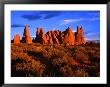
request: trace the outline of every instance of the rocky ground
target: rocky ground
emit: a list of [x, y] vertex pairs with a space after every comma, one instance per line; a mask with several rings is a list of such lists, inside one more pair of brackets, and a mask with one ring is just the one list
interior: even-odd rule
[[46, 45], [35, 43], [29, 44], [23, 43], [17, 44], [11, 43], [11, 76], [16, 77], [27, 77], [25, 76], [34, 77], [71, 77], [96, 77], [100, 76], [100, 44], [98, 43], [91, 42], [87, 42], [86, 44], [74, 46], [72, 45], [62, 44], [58, 45], [54, 44], [46, 44]]

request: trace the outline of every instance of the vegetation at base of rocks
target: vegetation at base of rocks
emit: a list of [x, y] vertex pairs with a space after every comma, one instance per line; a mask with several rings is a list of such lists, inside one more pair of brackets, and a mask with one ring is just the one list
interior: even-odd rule
[[11, 76], [14, 77], [72, 77], [70, 76], [77, 77], [96, 77], [100, 76], [100, 43], [88, 42], [87, 43], [82, 45], [76, 46], [68, 45], [68, 46], [63, 44], [59, 45], [53, 44], [54, 45], [48, 44], [49, 45], [44, 45], [37, 43], [30, 44], [22, 43], [21, 43], [17, 45], [12, 43], [11, 46]]

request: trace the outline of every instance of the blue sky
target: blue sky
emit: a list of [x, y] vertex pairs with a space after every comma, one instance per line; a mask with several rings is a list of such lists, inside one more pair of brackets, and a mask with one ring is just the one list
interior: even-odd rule
[[27, 24], [29, 25], [29, 29], [31, 37], [35, 37], [36, 33], [37, 27], [43, 27], [45, 32], [49, 31], [50, 30], [59, 30], [63, 31], [69, 26], [71, 27], [73, 31], [76, 31], [76, 29], [78, 25], [83, 27], [84, 31], [84, 35], [87, 40], [99, 40], [100, 38], [100, 11], [11, 11], [11, 39], [13, 39], [15, 34], [19, 34], [20, 36], [20, 38], [22, 38], [25, 25]]

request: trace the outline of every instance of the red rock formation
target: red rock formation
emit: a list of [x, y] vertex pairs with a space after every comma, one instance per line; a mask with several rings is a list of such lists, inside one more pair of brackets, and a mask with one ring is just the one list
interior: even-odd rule
[[60, 45], [58, 44], [60, 44], [58, 40], [55, 35], [55, 33], [53, 39], [54, 44]]
[[31, 37], [30, 37], [28, 25], [25, 26], [27, 27], [25, 27], [22, 39], [23, 42], [30, 44], [32, 43]]
[[57, 30], [52, 31], [48, 31], [45, 35], [44, 30], [45, 29], [40, 28], [42, 29], [38, 28], [37, 30], [36, 35], [36, 41], [43, 44], [48, 44], [46, 43], [55, 44], [60, 44], [64, 43], [69, 45], [73, 45], [76, 44], [77, 45], [86, 43], [85, 42], [85, 40], [83, 35], [83, 31], [82, 27], [79, 27], [78, 25], [77, 29], [77, 33], [76, 31], [75, 33], [71, 31], [73, 30], [69, 27], [65, 30], [67, 31], [63, 31], [61, 34], [61, 31]]
[[20, 44], [20, 38], [19, 34], [16, 34], [14, 37], [14, 44]]
[[57, 30], [52, 30], [54, 31], [48, 31], [46, 34], [47, 41], [51, 44], [60, 44], [58, 38], [59, 40], [59, 36], [61, 32], [62, 31]]
[[45, 33], [43, 27], [41, 30], [41, 36], [42, 42], [43, 44], [47, 44], [47, 41]]
[[47, 39], [48, 43], [53, 44], [52, 33], [52, 31], [48, 31], [46, 34]]
[[40, 28], [38, 27], [37, 29], [35, 41], [39, 43], [40, 41], [41, 43], [41, 38], [40, 40], [41, 37], [40, 32]]
[[36, 40], [35, 38], [36, 42], [43, 44], [47, 44], [47, 39], [43, 28], [37, 28], [36, 36]]
[[77, 31], [75, 35], [75, 43], [76, 45], [85, 44], [85, 39], [84, 38], [82, 26], [80, 27], [81, 26], [77, 26]]
[[77, 27], [77, 32], [72, 32], [72, 30], [69, 26], [65, 31], [62, 32], [58, 30], [56, 30], [48, 31], [45, 35], [44, 29], [42, 28], [37, 28], [36, 36], [35, 41], [32, 42], [35, 42], [43, 44], [49, 44], [47, 43], [54, 44], [58, 44], [59, 46], [59, 44], [74, 45], [74, 44], [77, 45], [84, 44], [85, 43], [84, 34], [83, 36], [83, 31], [82, 27], [77, 26], [79, 27]]
[[75, 37], [73, 31], [72, 33], [72, 29], [69, 27], [65, 30], [67, 31], [62, 32], [61, 37], [63, 43], [71, 45], [74, 45], [75, 41]]

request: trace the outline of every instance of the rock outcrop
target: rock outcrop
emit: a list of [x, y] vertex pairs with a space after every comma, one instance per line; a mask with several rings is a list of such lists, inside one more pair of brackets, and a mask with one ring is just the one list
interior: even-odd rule
[[13, 42], [14, 40], [14, 44], [20, 44], [20, 35], [18, 34], [17, 33], [14, 37]]
[[52, 31], [49, 31], [46, 33], [46, 37], [47, 41], [49, 44], [53, 44]]
[[77, 26], [77, 32], [75, 32], [75, 43], [76, 45], [85, 44], [85, 38], [84, 38], [82, 26]]
[[[32, 41], [30, 35], [28, 26], [27, 24], [24, 30], [23, 36], [21, 41], [25, 43], [31, 44], [32, 42], [36, 43], [47, 44], [55, 44], [59, 45], [61, 44], [72, 45], [76, 45], [85, 44], [86, 42], [84, 37], [83, 30], [82, 26], [77, 26], [77, 31], [75, 32], [73, 32], [71, 27], [69, 27], [64, 31], [62, 32], [58, 30], [52, 30], [45, 33], [44, 30], [44, 28], [42, 28], [38, 27], [36, 32], [36, 36], [34, 40], [34, 37]], [[20, 43], [20, 37], [17, 33], [17, 35], [15, 35], [14, 39], [14, 43], [16, 44]]]
[[47, 39], [43, 28], [37, 28], [36, 37], [36, 39], [35, 37], [36, 42], [43, 44], [47, 44]]
[[60, 44], [58, 40], [54, 34], [53, 39], [54, 44], [60, 45], [58, 44]]
[[64, 44], [73, 45], [74, 45], [75, 41], [75, 38], [74, 33], [73, 33], [71, 28], [69, 27], [65, 30], [67, 31], [62, 32], [61, 37], [62, 37], [62, 41]]
[[42, 28], [37, 28], [36, 36], [36, 40], [35, 38], [36, 42], [43, 44], [48, 44], [46, 43], [55, 44], [59, 44], [57, 45], [61, 44], [74, 45], [86, 44], [85, 43], [85, 39], [84, 38], [83, 31], [82, 27], [78, 26], [77, 27], [77, 31], [75, 32], [73, 32], [71, 27], [69, 27], [64, 31], [62, 32], [58, 30], [56, 30], [48, 31], [45, 35], [44, 29]]
[[25, 27], [22, 39], [22, 43], [23, 42], [30, 44], [32, 43], [32, 42], [29, 31], [28, 25], [25, 26], [27, 27]]

